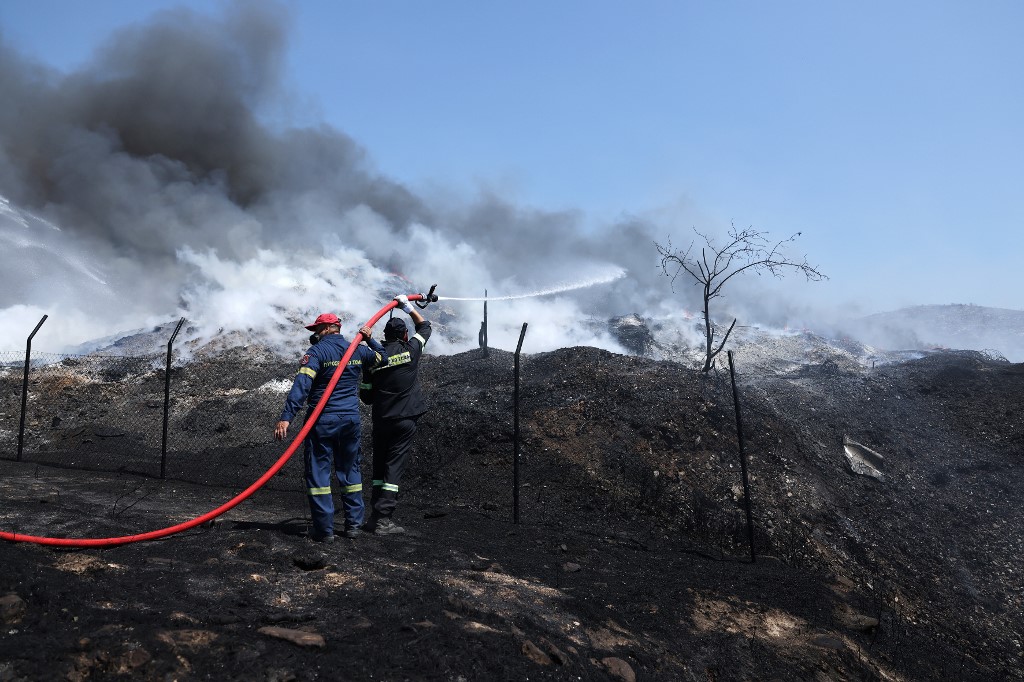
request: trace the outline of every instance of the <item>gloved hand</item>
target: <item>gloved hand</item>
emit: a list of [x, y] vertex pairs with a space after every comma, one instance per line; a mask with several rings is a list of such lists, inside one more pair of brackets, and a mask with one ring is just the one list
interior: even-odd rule
[[408, 295], [401, 294], [394, 297], [394, 300], [398, 303], [398, 307], [404, 312], [411, 313], [413, 309], [408, 299]]

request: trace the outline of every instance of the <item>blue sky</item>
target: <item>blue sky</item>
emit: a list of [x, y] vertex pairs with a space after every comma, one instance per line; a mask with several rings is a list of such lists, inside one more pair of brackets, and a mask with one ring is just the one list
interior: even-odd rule
[[[330, 124], [362, 143], [379, 171], [422, 191], [474, 192], [482, 186], [528, 206], [581, 211], [594, 226], [631, 214], [649, 217], [684, 242], [691, 225], [704, 229], [751, 225], [779, 237], [802, 231], [797, 247], [832, 278], [823, 284], [798, 284], [823, 301], [859, 301], [871, 312], [912, 304], [966, 303], [1023, 309], [1024, 180], [1024, 3], [1014, 1], [958, 2], [650, 2], [375, 2], [294, 0], [286, 3], [292, 24], [286, 77], [289, 106], [266, 114], [288, 125]], [[3, 40], [25, 55], [66, 72], [81, 66], [112, 31], [181, 5], [216, 14], [217, 3], [152, 0], [4, 0], [0, 5]]]

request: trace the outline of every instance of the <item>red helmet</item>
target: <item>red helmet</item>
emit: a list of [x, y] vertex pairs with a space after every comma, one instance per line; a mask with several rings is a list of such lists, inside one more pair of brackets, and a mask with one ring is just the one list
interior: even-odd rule
[[319, 315], [313, 323], [305, 326], [306, 329], [312, 331], [316, 331], [317, 327], [324, 325], [340, 325], [340, 320], [334, 313], [324, 313]]

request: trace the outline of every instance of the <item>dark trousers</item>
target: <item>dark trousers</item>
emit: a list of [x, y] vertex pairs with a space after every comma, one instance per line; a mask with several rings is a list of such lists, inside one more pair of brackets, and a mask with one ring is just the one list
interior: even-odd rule
[[334, 505], [331, 486], [331, 470], [333, 465], [339, 483], [344, 512], [346, 528], [357, 528], [362, 525], [364, 517], [364, 505], [362, 495], [361, 461], [360, 452], [361, 424], [359, 416], [345, 416], [322, 414], [305, 440], [304, 460], [307, 489], [314, 535], [321, 536], [333, 534]]
[[383, 419], [373, 421], [373, 485], [371, 499], [374, 516], [387, 518], [391, 517], [396, 507], [400, 481], [408, 463], [414, 437], [416, 432], [418, 416], [413, 418]]

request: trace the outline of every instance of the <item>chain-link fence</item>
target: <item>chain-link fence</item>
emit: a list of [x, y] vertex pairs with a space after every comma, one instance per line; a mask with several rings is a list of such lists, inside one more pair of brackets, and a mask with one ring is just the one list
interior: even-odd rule
[[[30, 362], [24, 416], [21, 411], [25, 361], [24, 354], [0, 351], [0, 457], [63, 467], [123, 472], [231, 487], [252, 482], [278, 459], [287, 445], [272, 440], [272, 430], [294, 372], [293, 363], [219, 356], [216, 361], [195, 360], [172, 368], [168, 385], [164, 358], [33, 353]], [[268, 486], [289, 489], [301, 489], [301, 456], [293, 457]], [[19, 444], [22, 421], [25, 429]]]

